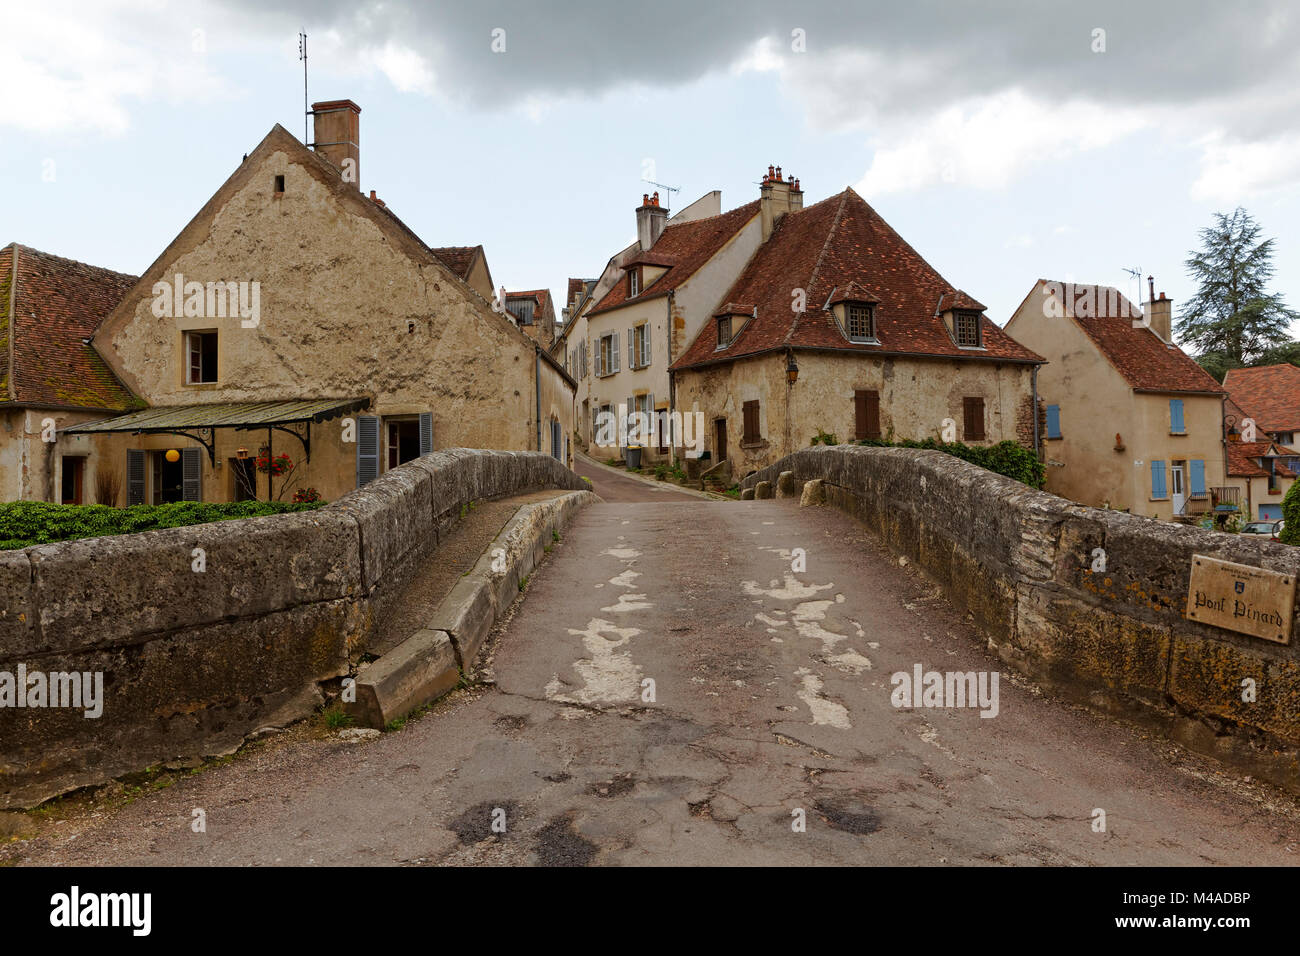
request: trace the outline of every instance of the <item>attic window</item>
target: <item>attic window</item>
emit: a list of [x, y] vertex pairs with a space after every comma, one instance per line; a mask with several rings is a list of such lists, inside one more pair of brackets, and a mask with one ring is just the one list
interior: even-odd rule
[[730, 343], [732, 336], [730, 316], [722, 316], [717, 319], [717, 349], [726, 348]]
[[959, 346], [970, 347], [978, 347], [982, 346], [981, 337], [981, 331], [978, 313], [970, 311], [957, 311], [954, 316], [954, 329], [956, 341]]
[[846, 307], [846, 323], [850, 342], [875, 342], [874, 311], [870, 304], [848, 303]]
[[285, 191], [285, 177], [282, 173], [274, 176], [274, 192], [277, 194], [283, 194]]
[[638, 295], [640, 290], [640, 272], [639, 267], [633, 267], [629, 272], [629, 297], [634, 297]]

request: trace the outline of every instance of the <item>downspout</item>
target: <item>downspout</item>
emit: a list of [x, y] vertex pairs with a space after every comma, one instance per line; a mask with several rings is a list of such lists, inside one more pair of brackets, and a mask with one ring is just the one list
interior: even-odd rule
[[673, 332], [673, 305], [675, 298], [675, 289], [670, 289], [666, 298], [666, 312], [667, 316], [665, 338], [669, 379], [669, 408], [667, 418], [669, 437], [670, 458], [674, 467], [679, 467], [679, 460], [676, 447], [676, 436], [673, 428], [675, 407], [675, 373], [672, 368], [674, 359], [672, 350]]
[[1038, 402], [1037, 379], [1038, 365], [1032, 366], [1032, 406], [1033, 438], [1035, 454], [1042, 459], [1043, 455], [1040, 445], [1039, 420], [1037, 402]]
[[540, 396], [540, 346], [535, 343], [535, 408], [537, 451], [542, 451], [541, 439]]

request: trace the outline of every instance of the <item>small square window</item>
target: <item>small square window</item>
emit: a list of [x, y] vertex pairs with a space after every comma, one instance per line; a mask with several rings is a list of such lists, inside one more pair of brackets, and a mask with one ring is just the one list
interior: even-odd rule
[[978, 314], [973, 312], [957, 312], [954, 317], [955, 335], [958, 345], [968, 347], [979, 347], [981, 343], [981, 332]]
[[873, 311], [871, 306], [867, 305], [849, 303], [847, 307], [847, 324], [850, 341], [857, 342], [865, 342], [874, 340], [875, 336]]

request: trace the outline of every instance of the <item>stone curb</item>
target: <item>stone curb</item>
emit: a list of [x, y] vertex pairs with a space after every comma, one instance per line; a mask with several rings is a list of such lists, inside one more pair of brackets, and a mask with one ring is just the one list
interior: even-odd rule
[[518, 596], [521, 582], [540, 564], [555, 535], [568, 525], [578, 510], [600, 499], [591, 491], [574, 491], [550, 500], [524, 504], [490, 544], [470, 572], [459, 581], [426, 622], [423, 627], [369, 666], [356, 681], [356, 702], [345, 704], [344, 709], [360, 726], [381, 728], [442, 696], [459, 684], [462, 675], [471, 674], [486, 635]]
[[579, 457], [586, 463], [616, 475], [636, 480], [652, 487], [667, 488], [671, 490], [678, 491], [709, 501], [730, 501], [734, 500], [725, 495], [720, 495], [701, 491], [690, 487], [668, 482], [664, 482], [622, 469], [613, 467], [596, 460], [585, 454], [578, 453]]

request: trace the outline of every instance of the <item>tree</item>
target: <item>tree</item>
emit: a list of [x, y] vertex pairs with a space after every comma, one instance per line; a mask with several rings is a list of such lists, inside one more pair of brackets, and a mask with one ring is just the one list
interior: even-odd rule
[[1290, 343], [1289, 327], [1300, 315], [1286, 307], [1280, 295], [1267, 292], [1267, 282], [1273, 275], [1273, 239], [1260, 240], [1261, 226], [1240, 206], [1230, 215], [1216, 213], [1214, 226], [1199, 231], [1202, 247], [1185, 262], [1190, 276], [1198, 282], [1198, 291], [1178, 318], [1177, 328], [1180, 338], [1203, 356], [1214, 355], [1217, 366], [1224, 369], [1252, 365], [1268, 351]]

